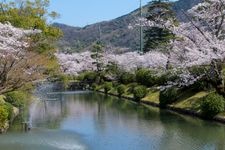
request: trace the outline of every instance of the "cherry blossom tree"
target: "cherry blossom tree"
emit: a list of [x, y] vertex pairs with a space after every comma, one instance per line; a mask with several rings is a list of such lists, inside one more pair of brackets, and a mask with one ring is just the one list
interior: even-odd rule
[[190, 59], [189, 60], [188, 66], [195, 65], [200, 65], [205, 63], [209, 64], [211, 60], [216, 59], [223, 59], [225, 55], [224, 56], [225, 48], [224, 49], [225, 41], [225, 21], [224, 23], [225, 15], [225, 0], [205, 0], [205, 1], [195, 6], [187, 12], [189, 13], [184, 12], [189, 21], [188, 23], [184, 23], [174, 30], [177, 35], [184, 39], [179, 41], [175, 45], [176, 53], [179, 51], [186, 55], [186, 60]]
[[191, 25], [194, 26], [195, 30], [197, 30], [199, 34], [202, 38], [202, 41], [200, 45], [199, 43], [199, 49], [202, 50], [206, 51], [208, 56], [208, 61], [211, 61], [210, 70], [209, 70], [207, 75], [208, 79], [212, 84], [216, 88], [217, 92], [225, 96], [225, 92], [224, 83], [222, 72], [222, 63], [225, 57], [225, 19], [225, 1], [223, 0], [206, 0], [201, 3], [195, 6], [191, 9], [190, 9], [186, 15], [189, 20]]
[[88, 52], [78, 53], [68, 54], [60, 53], [56, 54], [56, 56], [58, 59], [59, 63], [61, 67], [61, 70], [66, 74], [74, 75], [78, 75], [80, 73], [84, 71], [96, 70], [97, 69], [95, 65], [92, 63], [94, 63], [94, 59], [91, 56], [91, 52], [87, 51]]
[[0, 23], [0, 94], [1, 94], [15, 90], [22, 87], [24, 85], [29, 82], [35, 81], [41, 77], [41, 73], [43, 69], [43, 64], [46, 63], [44, 58], [39, 55], [33, 52], [29, 49], [30, 42], [29, 41], [29, 36], [35, 34], [37, 34], [41, 32], [40, 30], [25, 30], [13, 27], [11, 24], [4, 24]]

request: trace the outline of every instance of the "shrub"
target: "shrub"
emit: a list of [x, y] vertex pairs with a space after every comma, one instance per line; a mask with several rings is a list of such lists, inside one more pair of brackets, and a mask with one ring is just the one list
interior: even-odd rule
[[112, 62], [109, 62], [105, 69], [105, 71], [111, 74], [116, 75], [118, 75], [116, 74], [123, 72], [121, 70], [116, 63]]
[[146, 69], [139, 69], [136, 73], [136, 81], [142, 85], [148, 86], [152, 86], [156, 84], [156, 77], [155, 73], [150, 70]]
[[69, 81], [69, 76], [67, 75], [60, 74], [62, 75], [58, 75], [58, 81], [62, 82], [63, 85], [66, 89], [68, 87]]
[[210, 88], [210, 84], [206, 81], [202, 80], [200, 80], [196, 81], [192, 86], [191, 84], [190, 88], [197, 92], [200, 91], [204, 90], [208, 90], [212, 88], [211, 86]]
[[156, 78], [156, 84], [161, 85], [166, 85], [168, 81], [172, 81], [173, 82], [177, 80], [178, 79], [179, 79], [178, 75], [175, 73], [173, 73], [169, 71], [167, 72], [162, 74]]
[[6, 122], [8, 119], [9, 114], [5, 107], [3, 106], [5, 105], [0, 105], [0, 128], [3, 128], [4, 127]]
[[147, 80], [147, 75], [150, 74], [150, 71], [146, 69], [139, 69], [138, 71], [137, 69], [136, 76], [136, 81], [141, 84], [144, 85], [146, 84]]
[[125, 85], [119, 85], [117, 88], [117, 92], [121, 98], [122, 94], [124, 94], [125, 93], [126, 87]]
[[91, 86], [92, 90], [96, 90], [98, 86], [96, 83], [93, 83]]
[[5, 96], [4, 95], [0, 95], [0, 105], [5, 103]]
[[6, 99], [5, 97], [5, 101], [11, 104], [16, 107], [23, 107], [25, 103], [25, 102], [27, 99], [27, 94], [25, 92], [19, 91], [13, 91], [15, 92], [10, 92], [6, 94], [5, 95]]
[[172, 103], [176, 101], [178, 96], [178, 88], [172, 87], [170, 88], [168, 88], [160, 92], [159, 100], [160, 102], [160, 107], [165, 107], [167, 105]]
[[145, 84], [143, 84], [150, 87], [155, 85], [156, 84], [158, 83], [156, 81], [157, 77], [152, 73], [150, 73], [146, 75], [146, 80], [147, 80]]
[[147, 88], [144, 86], [138, 86], [136, 87], [135, 87], [133, 92], [135, 101], [139, 101], [138, 102], [147, 95]]
[[200, 76], [204, 74], [205, 74], [206, 70], [208, 70], [208, 68], [204, 66], [193, 66], [188, 69], [191, 74], [196, 77]]
[[84, 79], [85, 73], [83, 73], [79, 74], [76, 78], [76, 80], [81, 81], [85, 80]]
[[92, 81], [95, 82], [96, 84], [100, 84], [104, 83], [104, 81], [101, 76], [102, 75], [97, 75], [95, 79]]
[[134, 92], [134, 88], [138, 86], [138, 84], [136, 83], [132, 83], [128, 85], [129, 89], [128, 90], [129, 93], [133, 94]]
[[119, 79], [122, 84], [127, 84], [131, 83], [135, 81], [135, 75], [127, 72], [126, 72], [122, 74], [121, 73], [120, 79]]
[[108, 93], [112, 88], [112, 83], [108, 82], [106, 82], [106, 84], [105, 82], [103, 86], [105, 94], [109, 94]]
[[8, 114], [8, 118], [6, 119], [10, 120], [12, 118], [13, 112], [13, 106], [9, 103], [5, 103], [3, 106], [7, 112]]
[[202, 98], [202, 102], [200, 107], [203, 115], [207, 118], [211, 118], [218, 114], [219, 113], [224, 111], [224, 99], [221, 95], [214, 93], [212, 93]]
[[95, 72], [85, 72], [83, 76], [83, 81], [91, 83], [94, 83], [96, 79], [98, 76], [99, 75]]
[[120, 85], [117, 81], [113, 81], [112, 84], [113, 87], [118, 87]]
[[104, 88], [102, 87], [105, 85], [97, 85], [95, 89], [92, 90], [99, 91]]

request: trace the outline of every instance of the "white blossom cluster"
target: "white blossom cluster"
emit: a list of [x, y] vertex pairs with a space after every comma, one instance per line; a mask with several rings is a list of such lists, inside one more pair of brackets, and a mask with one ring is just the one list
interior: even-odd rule
[[56, 56], [58, 59], [60, 66], [61, 64], [61, 69], [64, 73], [69, 74], [77, 75], [78, 74], [83, 71], [96, 70], [95, 66], [93, 64], [94, 60], [91, 57], [91, 53], [89, 52], [84, 52], [82, 53], [65, 54], [63, 53], [56, 54]]
[[184, 67], [188, 67], [197, 65], [208, 64], [210, 63], [212, 59], [223, 59], [225, 56], [225, 41], [216, 39], [210, 38], [211, 34], [208, 33], [210, 32], [205, 31], [204, 34], [210, 39], [210, 43], [203, 35], [201, 35], [197, 29], [193, 27], [190, 23], [184, 23], [179, 26], [179, 28], [177, 28], [175, 32], [179, 39], [174, 42], [173, 43], [173, 50], [171, 53], [171, 62], [176, 66]]
[[[117, 64], [118, 66], [127, 71], [131, 71], [141, 67], [144, 68], [165, 68], [168, 57], [166, 55], [157, 52], [147, 53], [145, 55], [141, 55], [136, 52], [127, 52], [129, 53], [119, 54], [105, 54], [104, 53], [103, 62], [106, 66], [109, 62], [113, 62]], [[62, 53], [56, 54], [56, 55], [61, 66], [62, 71], [66, 73], [67, 74], [72, 74], [76, 75], [84, 71], [96, 70], [95, 64], [94, 66], [93, 64], [94, 60], [91, 57], [91, 52], [86, 51], [88, 52], [79, 53], [67, 54]]]
[[127, 71], [130, 71], [135, 70], [138, 68], [165, 68], [166, 66], [167, 60], [168, 62], [168, 58], [165, 54], [158, 52], [151, 52], [141, 55], [139, 53], [135, 52], [129, 52], [122, 54], [118, 55], [112, 54], [107, 55], [107, 59], [114, 63], [118, 64], [118, 66]]
[[[186, 62], [181, 63], [182, 65], [191, 66], [196, 65], [207, 64], [213, 59], [224, 59], [225, 55], [225, 0], [207, 0], [195, 6], [188, 11], [188, 15], [191, 20], [189, 23], [183, 23], [178, 27], [173, 30], [175, 34], [183, 40], [178, 40], [173, 44], [175, 53], [183, 57]], [[172, 59], [175, 60], [177, 59]]]
[[25, 47], [26, 49], [29, 45], [28, 41], [26, 39], [28, 35], [35, 34], [36, 34], [42, 31], [38, 30], [26, 30], [13, 27], [10, 23], [6, 24], [4, 24], [0, 23], [0, 58], [5, 58], [9, 56], [12, 56], [16, 58], [19, 55], [23, 54]]
[[221, 37], [225, 36], [223, 32], [225, 28], [225, 24], [224, 20], [225, 14], [225, 0], [205, 0], [204, 2], [200, 3], [192, 8], [188, 12], [190, 16], [194, 17], [194, 21], [204, 27], [204, 30], [206, 30], [213, 33], [211, 34], [214, 34], [215, 38]]

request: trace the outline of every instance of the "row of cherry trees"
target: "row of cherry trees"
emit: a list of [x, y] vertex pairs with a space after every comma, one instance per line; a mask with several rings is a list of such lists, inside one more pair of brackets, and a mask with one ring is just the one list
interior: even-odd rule
[[[185, 68], [189, 68], [193, 66], [208, 65], [213, 61], [218, 60], [215, 62], [223, 62], [225, 55], [225, 20], [225, 0], [206, 0], [192, 8], [187, 12], [183, 12], [188, 19], [188, 23], [179, 23], [172, 17], [164, 16], [163, 13], [159, 15], [154, 15], [154, 19], [152, 16], [146, 19], [141, 17], [139, 22], [138, 20], [138, 24], [133, 24], [129, 26], [132, 30], [133, 27], [142, 25], [146, 28], [160, 28], [169, 33], [173, 36], [167, 41], [166, 46], [156, 47], [151, 49], [146, 53], [142, 55], [135, 52], [130, 52], [119, 55], [104, 53], [104, 59], [102, 60], [105, 65], [109, 62], [114, 62], [123, 69], [127, 71], [131, 71], [141, 67], [148, 68], [155, 68], [168, 69], [168, 66], [172, 66], [172, 68], [183, 68], [183, 72], [180, 76], [185, 78], [189, 78], [193, 79]], [[56, 54], [63, 70], [68, 74], [77, 74], [86, 70], [97, 70], [93, 65], [94, 60], [91, 57], [91, 52], [86, 52], [84, 53], [68, 55], [70, 54]], [[221, 70], [215, 70], [215, 69], [218, 64], [214, 63], [215, 64], [211, 71], [212, 72], [216, 73], [221, 77]]]
[[[145, 55], [141, 55], [136, 52], [126, 52], [128, 53], [120, 54], [104, 54], [103, 59], [101, 60], [105, 67], [106, 65], [110, 63], [114, 63], [116, 64], [122, 69], [126, 71], [133, 71], [137, 69], [138, 68], [163, 68], [165, 69], [168, 58], [166, 55], [158, 52], [154, 52], [146, 53]], [[94, 70], [92, 71], [97, 71], [97, 69], [96, 65], [94, 65], [95, 61], [96, 60], [91, 57], [92, 53], [88, 51], [83, 53], [63, 54], [65, 53], [56, 54], [57, 57], [61, 66], [62, 71], [66, 73], [66, 74], [77, 75], [82, 72], [85, 71]]]

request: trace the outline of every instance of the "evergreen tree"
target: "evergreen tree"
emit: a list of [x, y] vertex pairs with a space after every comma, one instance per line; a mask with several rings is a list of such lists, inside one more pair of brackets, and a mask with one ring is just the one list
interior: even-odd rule
[[148, 22], [151, 22], [151, 26], [147, 29], [145, 31], [145, 41], [144, 52], [147, 52], [153, 49], [159, 49], [165, 51], [167, 51], [166, 48], [170, 41], [175, 38], [175, 36], [170, 29], [169, 26], [174, 25], [177, 23], [176, 18], [174, 13], [172, 9], [172, 3], [167, 0], [155, 0], [151, 2], [150, 1], [150, 5], [148, 9], [148, 14], [147, 18], [146, 18]]
[[96, 65], [97, 72], [101, 72], [103, 69], [103, 59], [102, 61], [103, 55], [103, 45], [102, 43], [98, 41], [99, 42], [97, 42], [93, 45], [92, 52], [92, 56], [91, 54], [92, 59], [96, 60], [93, 62], [93, 65]]

